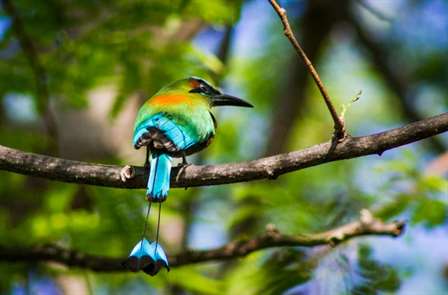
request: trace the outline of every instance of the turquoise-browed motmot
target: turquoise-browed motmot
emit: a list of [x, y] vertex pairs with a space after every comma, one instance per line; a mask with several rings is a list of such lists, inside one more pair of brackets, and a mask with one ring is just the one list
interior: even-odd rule
[[[163, 202], [167, 197], [170, 185], [171, 157], [182, 157], [186, 164], [185, 157], [201, 150], [207, 146], [215, 135], [216, 121], [212, 112], [212, 107], [219, 106], [229, 106], [252, 107], [250, 103], [236, 97], [224, 94], [204, 80], [196, 77], [192, 77], [176, 81], [164, 87], [144, 103], [138, 112], [134, 128], [133, 144], [136, 149], [143, 147], [147, 148], [145, 166], [150, 168], [146, 194], [149, 202]], [[141, 269], [154, 276], [162, 266], [168, 267], [168, 262], [165, 255], [158, 242], [158, 223], [156, 242], [149, 242], [143, 238], [134, 248], [126, 263], [130, 269], [136, 271]], [[131, 176], [127, 168], [122, 171], [121, 176], [124, 181]], [[159, 206], [159, 223], [160, 221], [160, 204]]]

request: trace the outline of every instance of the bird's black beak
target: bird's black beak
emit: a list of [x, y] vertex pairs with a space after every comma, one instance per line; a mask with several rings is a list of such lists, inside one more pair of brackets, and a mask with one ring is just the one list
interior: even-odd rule
[[249, 107], [253, 107], [253, 105], [237, 97], [232, 96], [230, 95], [222, 94], [218, 94], [213, 96], [212, 97], [212, 106], [230, 106]]

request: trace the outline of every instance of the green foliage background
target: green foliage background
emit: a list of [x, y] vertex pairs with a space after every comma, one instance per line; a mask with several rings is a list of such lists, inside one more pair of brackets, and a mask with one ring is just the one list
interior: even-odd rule
[[[36, 93], [35, 77], [26, 54], [20, 48], [8, 15], [0, 9], [0, 144], [28, 151], [97, 162], [143, 164], [143, 155], [131, 150], [132, 116], [139, 104], [169, 81], [192, 75], [201, 76], [250, 101], [257, 107], [252, 110], [218, 109], [218, 134], [210, 148], [190, 160], [196, 163], [220, 163], [258, 158], [263, 155], [269, 130], [283, 127], [271, 125], [273, 114], [283, 95], [291, 91], [286, 83], [296, 56], [281, 32], [281, 25], [267, 1], [182, 0], [176, 1], [35, 1], [13, 1], [46, 73], [51, 108], [55, 114], [59, 138], [51, 139], [46, 132]], [[433, 260], [418, 270], [421, 253], [390, 260], [395, 247], [413, 248], [424, 235], [428, 245], [448, 243], [448, 238], [431, 239], [431, 233], [446, 235], [448, 189], [447, 175], [429, 175], [427, 167], [444, 152], [426, 141], [385, 153], [382, 157], [369, 157], [327, 164], [288, 174], [276, 180], [183, 190], [173, 188], [163, 210], [162, 238], [168, 253], [176, 253], [185, 248], [204, 248], [218, 246], [234, 238], [251, 236], [263, 232], [266, 224], [274, 224], [283, 233], [312, 233], [326, 230], [358, 218], [360, 209], [368, 208], [383, 220], [408, 219], [409, 227], [404, 237], [391, 241], [385, 238], [356, 239], [335, 249], [320, 248], [316, 249], [289, 248], [264, 250], [231, 262], [216, 262], [175, 268], [169, 273], [162, 272], [156, 277], [126, 273], [107, 274], [63, 267], [49, 263], [0, 263], [0, 293], [17, 293], [36, 290], [70, 294], [70, 286], [65, 279], [70, 278], [87, 293], [110, 294], [150, 293], [164, 294], [405, 294], [407, 284], [422, 274], [434, 277], [433, 295], [448, 292], [442, 269], [433, 273]], [[121, 190], [52, 182], [0, 171], [0, 244], [12, 247], [53, 243], [91, 254], [125, 257], [140, 235], [144, 218], [144, 190]], [[371, 61], [369, 54], [357, 41], [350, 27], [336, 27], [321, 47], [316, 62], [323, 78], [339, 109], [362, 90], [362, 98], [347, 109], [346, 120], [351, 135], [362, 135], [394, 127], [411, 120], [393, 89]], [[448, 43], [440, 39], [424, 39], [403, 29], [414, 12], [432, 5], [448, 10], [446, 6], [435, 1], [410, 1], [391, 12], [391, 20], [383, 21], [354, 2], [349, 5], [361, 21], [377, 37], [388, 56], [381, 57], [388, 62], [407, 66], [406, 86], [418, 98], [410, 104], [421, 117], [446, 111], [447, 55]], [[294, 121], [284, 150], [295, 150], [328, 140], [332, 131], [332, 123], [316, 89], [309, 82], [302, 113]], [[309, 1], [286, 1], [292, 20], [299, 25]], [[93, 136], [71, 136], [87, 117], [93, 129], [81, 129], [79, 133]], [[426, 18], [439, 17], [448, 33], [447, 14], [433, 12]], [[222, 36], [231, 29], [231, 44], [226, 48]], [[447, 136], [436, 139], [446, 148]], [[56, 140], [58, 149], [53, 152], [49, 146]], [[380, 249], [384, 242], [390, 246], [389, 252]], [[220, 53], [220, 48], [228, 51], [228, 59]], [[296, 26], [299, 38], [305, 28]], [[423, 22], [428, 34], [432, 24]]]

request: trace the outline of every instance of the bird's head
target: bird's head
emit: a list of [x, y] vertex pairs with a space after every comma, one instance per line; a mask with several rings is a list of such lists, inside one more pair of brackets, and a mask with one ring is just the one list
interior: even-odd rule
[[180, 90], [192, 94], [200, 95], [207, 99], [212, 107], [217, 106], [230, 106], [249, 107], [253, 107], [253, 105], [237, 97], [225, 94], [224, 95], [221, 91], [214, 87], [208, 82], [200, 78], [196, 77], [188, 77], [190, 78], [176, 81], [166, 87], [171, 90]]

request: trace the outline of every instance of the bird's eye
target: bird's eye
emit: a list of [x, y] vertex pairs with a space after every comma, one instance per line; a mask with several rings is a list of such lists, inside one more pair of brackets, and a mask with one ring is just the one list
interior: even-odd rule
[[191, 93], [202, 93], [206, 94], [209, 93], [209, 89], [205, 86], [202, 83], [200, 86], [189, 91]]

